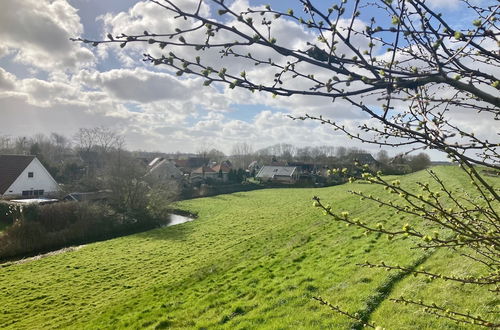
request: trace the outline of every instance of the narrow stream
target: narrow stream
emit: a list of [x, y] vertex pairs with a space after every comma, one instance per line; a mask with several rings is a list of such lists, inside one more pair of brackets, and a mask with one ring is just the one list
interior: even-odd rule
[[162, 227], [167, 227], [183, 223], [191, 221], [195, 220], [193, 219], [195, 218], [191, 217], [175, 214], [170, 214], [169, 217], [169, 221], [168, 223], [161, 226]]

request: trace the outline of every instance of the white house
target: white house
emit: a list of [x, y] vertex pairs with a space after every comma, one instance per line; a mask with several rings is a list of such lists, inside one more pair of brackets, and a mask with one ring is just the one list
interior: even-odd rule
[[58, 191], [59, 187], [57, 183], [46, 169], [35, 156], [17, 155], [0, 155], [0, 196], [11, 195], [20, 195], [24, 197], [31, 197], [47, 195]]

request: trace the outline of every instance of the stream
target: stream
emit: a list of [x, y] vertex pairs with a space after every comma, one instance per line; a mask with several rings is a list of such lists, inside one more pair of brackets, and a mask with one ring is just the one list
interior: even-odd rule
[[177, 214], [173, 214], [173, 213], [169, 215], [169, 222], [165, 224], [160, 226], [161, 227], [167, 227], [192, 221], [194, 220], [194, 217], [185, 216]]

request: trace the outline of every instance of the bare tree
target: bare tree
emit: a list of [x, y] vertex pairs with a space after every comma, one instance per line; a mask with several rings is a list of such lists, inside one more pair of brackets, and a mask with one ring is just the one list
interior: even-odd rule
[[123, 148], [124, 142], [123, 137], [116, 132], [104, 126], [89, 128], [80, 128], [74, 137], [77, 147], [86, 152], [94, 151], [98, 151], [106, 153], [112, 149], [118, 149]]
[[384, 165], [388, 165], [390, 158], [386, 150], [381, 150], [377, 153], [376, 157], [377, 161]]
[[203, 160], [203, 166], [206, 166], [210, 160], [209, 155], [212, 148], [206, 143], [201, 143], [197, 148], [196, 152], [197, 156]]
[[124, 138], [116, 132], [106, 127], [102, 126], [101, 127], [87, 128], [80, 128], [78, 132], [74, 135], [75, 146], [78, 153], [86, 165], [87, 172], [87, 177], [93, 177], [97, 169], [102, 169], [104, 166], [105, 160], [104, 158], [113, 150], [120, 153], [124, 146]]
[[[376, 0], [336, 1], [328, 8], [308, 0], [297, 0], [304, 12], [277, 10], [268, 5], [236, 11], [224, 0], [200, 1], [195, 9], [188, 11], [171, 0], [160, 1], [152, 0], [161, 10], [182, 22], [172, 31], [159, 34], [152, 30], [136, 35], [108, 35], [108, 40], [81, 40], [96, 46], [103, 43], [119, 43], [122, 48], [131, 43], [145, 43], [158, 46], [165, 52], [160, 55], [145, 54], [145, 60], [157, 65], [166, 65], [177, 71], [178, 76], [186, 74], [204, 77], [206, 87], [213, 83], [281, 96], [307, 96], [327, 99], [340, 106], [347, 105], [370, 117], [370, 121], [362, 121], [356, 129], [320, 115], [303, 114], [294, 120], [315, 120], [364, 143], [417, 150], [429, 148], [439, 150], [459, 164], [471, 181], [471, 191], [459, 197], [434, 172], [429, 171], [439, 188], [436, 192], [421, 182], [422, 194], [417, 194], [402, 187], [398, 181], [388, 182], [379, 174], [363, 173], [364, 180], [381, 185], [401, 198], [398, 204], [377, 197], [360, 195], [381, 205], [437, 226], [445, 235], [436, 237], [406, 224], [399, 230], [385, 229], [371, 222], [364, 223], [350, 218], [348, 214], [335, 212], [316, 197], [314, 204], [334, 219], [391, 237], [402, 236], [415, 238], [416, 246], [424, 249], [449, 248], [460, 250], [463, 256], [487, 267], [488, 272], [468, 279], [413, 270], [391, 265], [367, 263], [363, 266], [400, 270], [466, 284], [490, 286], [492, 294], [498, 294], [500, 258], [499, 195], [495, 187], [484, 178], [477, 166], [482, 165], [493, 171], [500, 171], [499, 142], [485, 132], [475, 132], [465, 121], [478, 117], [492, 122], [500, 117], [500, 89], [498, 41], [499, 34], [498, 17], [500, 5], [461, 0], [464, 17], [476, 17], [470, 22], [456, 22], [438, 12], [425, 0]], [[489, 315], [473, 315], [402, 297], [394, 301], [423, 307], [430, 313], [459, 322], [489, 326], [500, 326], [491, 320]], [[301, 46], [293, 46], [277, 37], [275, 27], [286, 22], [306, 29], [316, 38]], [[254, 65], [268, 68], [269, 76], [253, 75], [251, 71]], [[212, 60], [217, 49], [225, 66]], [[269, 50], [273, 56], [261, 57], [256, 50]], [[227, 57], [241, 60], [238, 66], [230, 66]], [[189, 48], [192, 52], [182, 52], [181, 48]], [[217, 12], [222, 18], [210, 15]], [[291, 154], [290, 150], [281, 153]]]
[[213, 148], [208, 151], [207, 156], [208, 160], [214, 162], [219, 163], [224, 160], [226, 159], [226, 155], [221, 151], [215, 148]]
[[247, 169], [249, 165], [253, 160], [253, 146], [245, 142], [241, 143], [237, 143], [233, 145], [231, 152], [232, 159], [235, 166], [237, 168]]
[[12, 148], [12, 140], [11, 136], [7, 135], [0, 135], [0, 150], [2, 150], [2, 152], [6, 152]]

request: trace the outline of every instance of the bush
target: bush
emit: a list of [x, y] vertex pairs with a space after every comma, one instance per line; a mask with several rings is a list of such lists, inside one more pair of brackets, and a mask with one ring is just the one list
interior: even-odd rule
[[6, 226], [8, 225], [12, 225], [14, 222], [14, 216], [11, 212], [10, 208], [10, 204], [6, 202], [0, 201], [0, 223]]
[[41, 252], [74, 244], [79, 244], [114, 236], [124, 229], [119, 217], [106, 204], [94, 203], [63, 202], [49, 205], [23, 207], [22, 213], [17, 214], [15, 222], [0, 235], [0, 258], [5, 258]]

